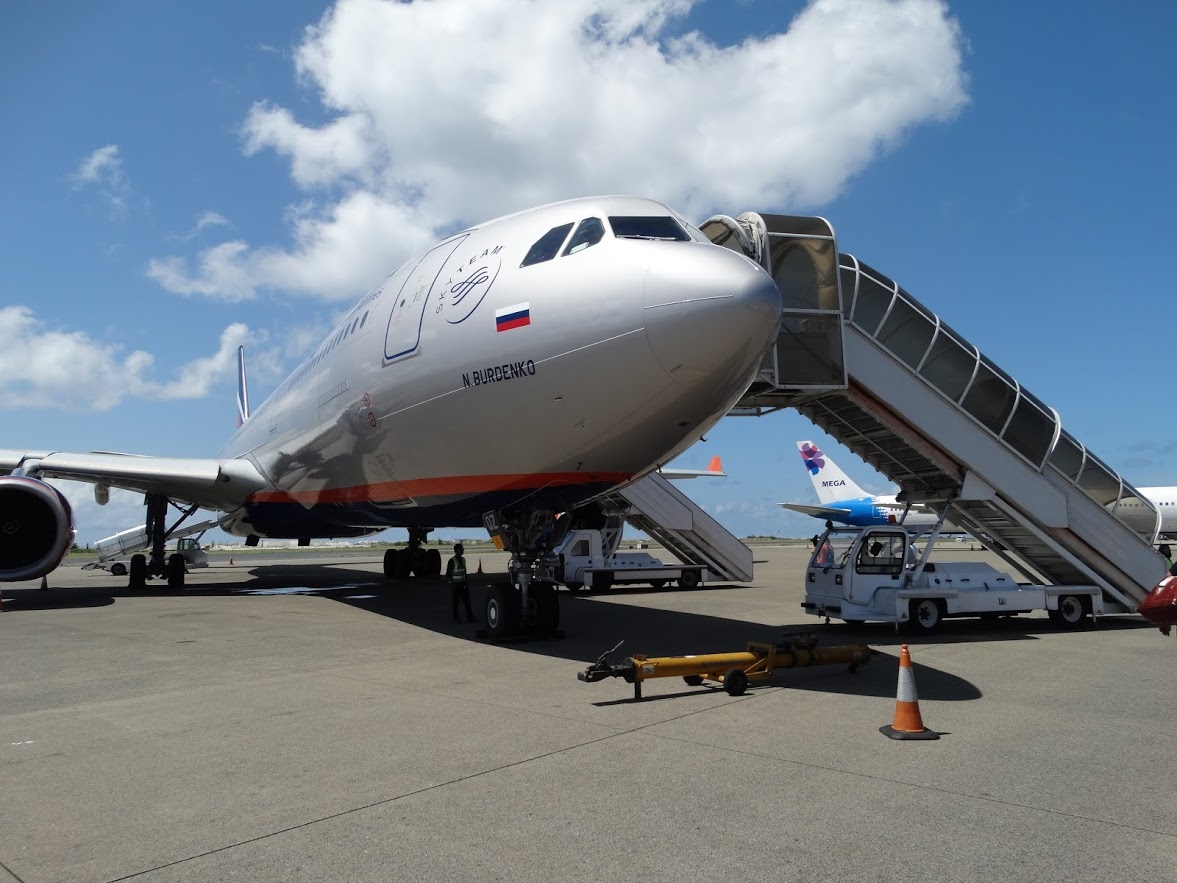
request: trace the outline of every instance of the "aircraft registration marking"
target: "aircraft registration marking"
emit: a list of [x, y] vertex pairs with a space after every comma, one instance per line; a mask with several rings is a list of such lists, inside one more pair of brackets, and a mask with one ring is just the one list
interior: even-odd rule
[[470, 372], [461, 374], [464, 388], [506, 381], [536, 375], [536, 366], [534, 360], [528, 359], [501, 365], [489, 366], [485, 368], [475, 369]]

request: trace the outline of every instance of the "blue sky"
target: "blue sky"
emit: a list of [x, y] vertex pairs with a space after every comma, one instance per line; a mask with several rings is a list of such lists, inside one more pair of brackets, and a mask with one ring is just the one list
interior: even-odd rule
[[[1174, 286], [1170, 269], [1177, 184], [1173, 90], [1177, 83], [1177, 6], [1147, 2], [938, 3], [933, 0], [743, 0], [572, 0], [558, 5], [506, 0], [404, 4], [306, 2], [166, 4], [112, 0], [105, 3], [23, 4], [5, 10], [0, 31], [0, 91], [7, 133], [0, 141], [0, 447], [127, 451], [174, 456], [212, 456], [234, 428], [232, 352], [247, 343], [254, 401], [260, 401], [373, 282], [449, 229], [533, 204], [596, 192], [632, 192], [661, 199], [699, 220], [715, 211], [817, 213], [834, 222], [840, 246], [896, 279], [1062, 416], [1064, 426], [1136, 485], [1177, 484], [1177, 427], [1168, 375], [1174, 349]], [[683, 486], [737, 534], [809, 535], [817, 522], [776, 508], [779, 501], [816, 502], [793, 441], [812, 437], [867, 489], [888, 493], [888, 483], [793, 412], [725, 421], [677, 464], [701, 468], [717, 452], [731, 477]], [[83, 543], [129, 525], [142, 513], [134, 498], [100, 509], [73, 490]], [[604, 61], [604, 78], [586, 79], [586, 57]], [[591, 165], [569, 160], [586, 143]]]

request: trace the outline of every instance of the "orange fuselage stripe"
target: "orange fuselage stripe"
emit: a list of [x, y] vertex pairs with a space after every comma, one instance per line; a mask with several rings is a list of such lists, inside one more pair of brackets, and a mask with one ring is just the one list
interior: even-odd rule
[[555, 473], [442, 477], [382, 482], [357, 486], [300, 491], [270, 491], [254, 493], [250, 498], [250, 502], [273, 503], [297, 503], [306, 506], [324, 503], [347, 503], [376, 502], [435, 497], [464, 496], [503, 491], [530, 490], [554, 486], [570, 486], [603, 483], [615, 484], [627, 481], [633, 477], [630, 473]]

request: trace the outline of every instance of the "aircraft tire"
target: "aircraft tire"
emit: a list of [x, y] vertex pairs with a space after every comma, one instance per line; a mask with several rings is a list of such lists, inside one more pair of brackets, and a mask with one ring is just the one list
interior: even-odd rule
[[128, 588], [132, 590], [142, 590], [146, 587], [147, 571], [147, 567], [146, 556], [142, 554], [135, 554], [130, 558]]
[[390, 548], [385, 550], [383, 561], [383, 568], [384, 576], [388, 579], [393, 579], [397, 577], [398, 553], [398, 549]]
[[513, 587], [501, 585], [493, 585], [488, 592], [485, 611], [485, 621], [489, 637], [493, 639], [502, 639], [517, 634], [521, 623], [520, 595]]
[[167, 560], [167, 580], [169, 588], [183, 588], [185, 583], [186, 567], [185, 559], [182, 554], [176, 553], [169, 556]]
[[531, 585], [530, 595], [535, 605], [535, 629], [538, 634], [545, 635], [553, 634], [558, 630], [560, 619], [560, 611], [558, 598], [553, 585], [545, 583]]
[[411, 576], [413, 559], [412, 550], [407, 548], [398, 551], [396, 562], [396, 579], [407, 579]]
[[426, 550], [426, 575], [430, 577], [437, 577], [441, 575], [442, 569], [442, 563], [440, 550], [434, 548]]

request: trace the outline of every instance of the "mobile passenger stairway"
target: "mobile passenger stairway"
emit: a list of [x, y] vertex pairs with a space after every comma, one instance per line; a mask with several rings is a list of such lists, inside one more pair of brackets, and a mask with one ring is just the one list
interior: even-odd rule
[[1030, 581], [1061, 586], [1096, 586], [1102, 591], [1105, 611], [1133, 611], [1163, 574], [1163, 563], [1153, 548], [1161, 520], [1155, 506], [1063, 429], [1057, 412], [1038, 399], [897, 284], [850, 255], [838, 254], [833, 230], [823, 218], [745, 214], [737, 218], [716, 215], [701, 226], [711, 240], [758, 260], [777, 280], [784, 302], [780, 335], [755, 381], [732, 413], [754, 416], [792, 406], [901, 487], [900, 500], [944, 512]]
[[[615, 513], [659, 543], [685, 564], [705, 565], [704, 581], [750, 581], [753, 577], [753, 556], [751, 550], [663, 476], [653, 473], [612, 492], [600, 498], [607, 512]], [[615, 551], [622, 535], [618, 532], [608, 555]]]

